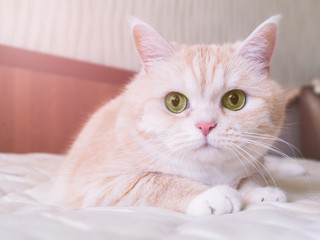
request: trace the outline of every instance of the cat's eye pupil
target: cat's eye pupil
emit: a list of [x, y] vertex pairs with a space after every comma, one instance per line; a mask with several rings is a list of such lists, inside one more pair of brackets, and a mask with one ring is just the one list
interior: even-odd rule
[[237, 104], [239, 100], [239, 96], [238, 95], [233, 93], [233, 94], [230, 95], [230, 100], [232, 103], [232, 104], [236, 105]]
[[173, 106], [176, 107], [179, 105], [180, 101], [180, 100], [179, 96], [175, 95], [173, 96], [171, 101]]

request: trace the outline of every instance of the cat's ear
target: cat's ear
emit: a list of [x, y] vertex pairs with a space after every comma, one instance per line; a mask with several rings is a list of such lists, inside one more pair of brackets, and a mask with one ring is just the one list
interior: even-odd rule
[[276, 15], [271, 17], [264, 22], [250, 34], [250, 35], [240, 46], [238, 50], [238, 54], [242, 57], [257, 64], [258, 67], [259, 65], [264, 73], [269, 73], [270, 62], [275, 46], [277, 40], [278, 30], [278, 23], [282, 15]]
[[132, 37], [136, 48], [144, 68], [146, 72], [150, 72], [154, 66], [158, 63], [168, 61], [174, 54], [174, 50], [172, 46], [155, 30], [152, 27], [138, 19], [130, 16], [129, 21], [131, 28]]

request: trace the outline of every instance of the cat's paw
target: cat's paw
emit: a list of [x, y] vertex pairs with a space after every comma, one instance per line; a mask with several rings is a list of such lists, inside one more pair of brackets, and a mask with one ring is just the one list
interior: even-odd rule
[[242, 204], [243, 203], [241, 195], [234, 189], [228, 186], [220, 185], [222, 186], [216, 186], [209, 189], [195, 197], [191, 202], [187, 210], [188, 214], [196, 216], [209, 215], [213, 214], [218, 215], [237, 212], [241, 210]]
[[285, 202], [287, 201], [286, 194], [281, 190], [277, 188], [273, 187], [259, 187], [252, 190], [243, 196], [245, 202], [248, 203], [266, 202], [268, 201]]

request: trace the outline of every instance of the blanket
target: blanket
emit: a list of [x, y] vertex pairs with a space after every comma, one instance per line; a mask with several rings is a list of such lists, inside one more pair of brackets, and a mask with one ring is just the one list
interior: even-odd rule
[[[0, 240], [37, 239], [74, 239], [79, 240], [86, 239], [108, 239], [115, 240], [119, 239], [142, 240], [162, 239], [175, 240], [213, 239], [217, 240], [230, 239], [262, 240], [267, 239], [293, 239], [320, 239], [320, 162], [302, 159], [287, 159], [271, 156], [267, 157], [267, 165], [273, 176], [277, 185], [286, 191], [289, 201], [285, 203], [273, 202], [264, 202], [247, 206], [241, 212], [219, 216], [195, 217], [158, 208], [144, 207], [94, 207], [77, 210], [47, 204], [45, 193], [49, 183], [64, 157], [59, 155], [39, 153], [25, 154], [13, 154], [1, 153], [0, 158]], [[289, 168], [293, 169], [290, 174], [285, 174]]]

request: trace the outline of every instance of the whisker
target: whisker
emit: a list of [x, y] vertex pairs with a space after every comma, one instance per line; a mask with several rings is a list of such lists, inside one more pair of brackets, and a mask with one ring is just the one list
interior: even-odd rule
[[229, 147], [228, 152], [230, 152], [238, 159], [242, 166], [246, 174], [246, 176], [249, 180], [250, 178], [250, 176], [247, 169], [244, 164], [242, 160], [241, 159], [231, 147], [230, 149]]
[[[277, 185], [275, 181], [275, 180], [270, 172], [264, 165], [264, 164], [259, 161], [256, 162], [259, 164], [262, 168], [263, 166], [263, 168], [269, 176], [272, 181], [272, 182], [275, 188], [276, 187], [277, 189]], [[250, 148], [248, 147], [250, 146], [245, 146], [243, 147], [247, 147], [247, 149], [256, 153], [258, 154], [260, 153]], [[245, 151], [244, 148], [243, 150]]]
[[260, 165], [253, 164], [257, 162], [257, 159], [253, 159], [251, 155], [248, 152], [247, 155], [254, 161], [252, 162], [244, 156], [241, 152], [241, 150], [245, 152], [247, 151], [244, 150], [239, 146], [235, 144], [234, 146], [238, 148], [240, 150], [234, 149], [235, 150], [246, 160], [247, 160], [247, 162], [255, 168], [261, 176], [267, 185], [268, 185], [268, 182], [263, 173], [260, 167], [258, 166]]
[[256, 133], [244, 132], [243, 135], [246, 135], [251, 137], [256, 138], [264, 139], [277, 141], [283, 143], [289, 147], [294, 155], [297, 151], [301, 157], [303, 155], [299, 149], [292, 144], [278, 137], [267, 134], [260, 134]]
[[[281, 150], [273, 146], [270, 146], [265, 144], [261, 142], [253, 141], [255, 140], [248, 139], [244, 137], [243, 139], [242, 137], [242, 141], [245, 142], [252, 144], [256, 146], [258, 146], [265, 149], [277, 154], [293, 163], [293, 164], [299, 168], [301, 168], [301, 164], [300, 166], [296, 161], [286, 154], [282, 152], [281, 151]], [[311, 186], [311, 182], [309, 177], [307, 173], [303, 173], [303, 175], [306, 181], [306, 184], [309, 186]], [[251, 151], [258, 153], [257, 151], [251, 148]]]

